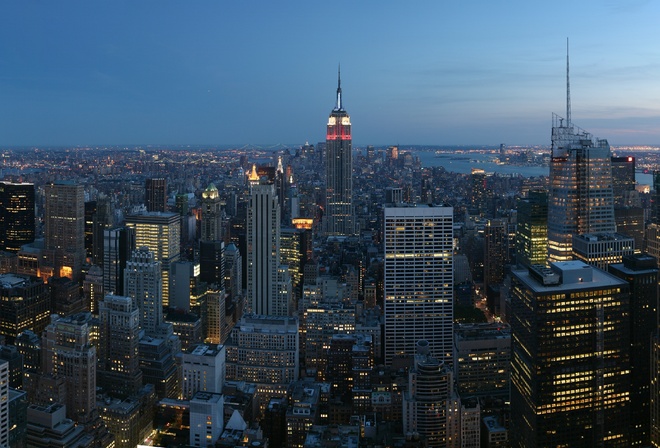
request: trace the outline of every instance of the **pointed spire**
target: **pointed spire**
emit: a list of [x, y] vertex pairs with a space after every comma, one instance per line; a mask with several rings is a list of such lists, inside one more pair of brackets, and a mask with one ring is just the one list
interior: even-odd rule
[[256, 166], [256, 164], [253, 164], [251, 172], [248, 176], [248, 181], [251, 183], [258, 183], [259, 181], [259, 177], [257, 173]]
[[566, 124], [569, 128], [571, 124], [571, 110], [570, 91], [570, 87], [569, 64], [569, 40], [567, 36], [566, 66], [566, 77], [567, 87], [566, 120]]
[[284, 171], [282, 163], [282, 156], [278, 156], [278, 164], [276, 170], [276, 172], [280, 174], [284, 173]]
[[342, 110], [341, 91], [341, 84], [340, 69], [340, 65], [339, 63], [338, 70], [338, 80], [337, 97], [335, 110]]

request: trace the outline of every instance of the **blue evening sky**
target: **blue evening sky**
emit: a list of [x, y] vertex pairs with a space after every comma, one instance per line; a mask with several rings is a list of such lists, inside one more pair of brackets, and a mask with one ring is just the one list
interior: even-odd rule
[[0, 145], [174, 144], [246, 144], [319, 142], [324, 139], [326, 119], [335, 102], [337, 66], [341, 62], [344, 105], [352, 118], [354, 144], [510, 144], [549, 144], [552, 112], [565, 115], [565, 38], [570, 37], [572, 113], [574, 123], [613, 144], [660, 144], [660, 2], [635, 0], [523, 1], [284, 1], [35, 1], [25, 0], [0, 3]]

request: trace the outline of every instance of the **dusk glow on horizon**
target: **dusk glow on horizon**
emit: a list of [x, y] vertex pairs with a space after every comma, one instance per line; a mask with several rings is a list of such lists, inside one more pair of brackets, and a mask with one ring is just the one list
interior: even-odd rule
[[566, 38], [570, 39], [572, 123], [615, 145], [660, 145], [660, 30], [657, 25], [660, 3], [648, 1], [593, 0], [582, 2], [415, 2], [224, 2], [204, 1], [189, 3], [166, 1], [87, 3], [4, 2], [0, 7], [5, 23], [0, 30], [0, 146], [47, 145], [181, 144], [222, 145], [315, 143], [325, 139], [325, 122], [335, 103], [337, 64], [341, 64], [342, 102], [352, 121], [354, 145], [470, 145], [549, 145], [552, 112], [564, 115], [566, 108]]

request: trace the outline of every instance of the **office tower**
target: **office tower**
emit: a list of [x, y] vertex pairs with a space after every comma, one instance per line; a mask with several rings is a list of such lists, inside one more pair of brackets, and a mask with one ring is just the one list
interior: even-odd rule
[[97, 213], [97, 201], [88, 201], [84, 203], [84, 235], [85, 247], [86, 255], [87, 259], [92, 260], [93, 256], [94, 232], [94, 218]]
[[167, 183], [165, 178], [150, 178], [146, 180], [145, 188], [146, 192], [145, 199], [146, 207], [148, 212], [167, 212]]
[[418, 353], [414, 358], [414, 364], [408, 375], [408, 389], [405, 393], [403, 407], [403, 433], [417, 432], [426, 438], [429, 448], [438, 448], [448, 446], [448, 405], [453, 396], [452, 379], [451, 373], [444, 363], [430, 355], [428, 341], [422, 340], [417, 341]]
[[484, 170], [479, 168], [472, 168], [471, 171], [471, 197], [470, 195], [471, 214], [485, 216], [488, 205], [488, 199], [487, 176]]
[[397, 204], [403, 202], [403, 192], [402, 188], [398, 187], [387, 187], [385, 190], [385, 204]]
[[173, 299], [168, 306], [187, 312], [191, 310], [200, 313], [205, 306], [205, 300], [208, 289], [206, 283], [201, 280], [201, 268], [200, 263], [195, 263], [188, 261], [177, 261], [171, 265], [171, 283], [170, 288]]
[[326, 172], [326, 205], [323, 219], [325, 235], [352, 235], [355, 231], [352, 192], [352, 142], [350, 117], [343, 107], [341, 85], [339, 76], [336, 100], [336, 104], [329, 117], [327, 127], [325, 158]]
[[45, 211], [44, 215], [45, 227], [44, 231], [45, 239], [45, 250], [50, 254], [48, 256], [52, 275], [58, 277], [68, 277], [75, 281], [79, 281], [85, 259], [84, 224], [84, 191], [82, 186], [69, 181], [59, 181], [45, 185]]
[[634, 239], [634, 249], [636, 253], [641, 253], [644, 249], [645, 227], [645, 209], [640, 206], [628, 206], [630, 207], [616, 208], [614, 209], [617, 232], [630, 237]]
[[328, 356], [327, 351], [333, 337], [338, 334], [347, 335], [355, 331], [355, 308], [346, 306], [341, 303], [325, 301], [318, 304], [308, 303], [303, 304], [301, 332], [303, 336], [301, 346], [301, 358], [305, 360], [305, 368], [317, 370], [317, 379], [326, 381], [328, 372]]
[[280, 209], [274, 185], [270, 183], [260, 184], [254, 168], [250, 180], [250, 195], [247, 214], [247, 299], [251, 312], [262, 315], [285, 316], [289, 314], [289, 303], [290, 289], [288, 294], [282, 294], [281, 284], [282, 280], [278, 274], [280, 265]]
[[98, 302], [104, 299], [104, 293], [103, 270], [97, 265], [92, 265], [89, 270], [83, 281], [83, 290], [84, 308], [93, 314], [98, 316]]
[[201, 241], [218, 241], [222, 240], [222, 204], [217, 187], [213, 184], [210, 184], [202, 194], [202, 208], [201, 231]]
[[124, 295], [124, 270], [127, 262], [135, 248], [135, 232], [133, 228], [127, 227], [120, 227], [116, 228], [103, 230], [104, 237], [103, 264], [103, 285], [104, 293], [108, 294], [112, 293], [118, 295]]
[[565, 119], [553, 114], [552, 141], [552, 150], [550, 164], [550, 185], [548, 209], [548, 253], [550, 261], [563, 261], [572, 259], [572, 236], [588, 233], [607, 233], [616, 231], [615, 226], [612, 190], [611, 148], [605, 139], [594, 139], [591, 134], [572, 124], [570, 113], [570, 97], [567, 54], [567, 111]]
[[100, 334], [99, 347], [99, 384], [112, 396], [126, 397], [137, 393], [142, 385], [142, 373], [139, 362], [139, 352], [140, 310], [135, 304], [131, 297], [110, 295], [109, 293], [99, 305]]
[[426, 206], [400, 206], [384, 208], [384, 267], [385, 363], [390, 364], [396, 355], [415, 355], [415, 342], [424, 339], [429, 341], [433, 357], [452, 366], [453, 336], [453, 207]]
[[103, 265], [104, 257], [104, 230], [112, 228], [113, 218], [110, 199], [100, 194], [96, 202], [96, 211], [92, 217], [92, 227], [91, 262], [96, 265], [101, 266]]
[[256, 383], [259, 393], [269, 395], [280, 394], [286, 391], [292, 381], [297, 381], [299, 372], [299, 362], [298, 358], [299, 346], [299, 327], [297, 318], [248, 315], [244, 315], [240, 321], [235, 325], [225, 345], [227, 357], [226, 372], [227, 380], [237, 380]]
[[162, 276], [162, 288], [163, 306], [169, 306], [170, 288], [170, 269], [172, 264], [180, 259], [180, 217], [177, 213], [148, 212], [140, 214], [126, 217], [126, 227], [134, 229], [135, 235], [135, 247], [146, 247], [154, 253], [154, 260], [161, 262]]
[[218, 345], [197, 344], [181, 354], [181, 365], [182, 379], [181, 383], [182, 389], [182, 399], [189, 400], [199, 391], [214, 393], [221, 393], [224, 385], [226, 372], [226, 351], [224, 346]]
[[179, 340], [181, 350], [186, 350], [191, 346], [204, 342], [204, 337], [203, 330], [208, 331], [206, 312], [203, 309], [200, 314], [204, 317], [204, 323], [199, 315], [192, 312], [188, 312], [178, 309], [169, 307], [165, 317], [165, 321], [168, 326], [172, 328], [173, 334], [177, 336]]
[[519, 199], [517, 203], [516, 255], [516, 260], [519, 265], [524, 266], [528, 266], [538, 264], [545, 264], [547, 259], [547, 249], [548, 239], [547, 235], [548, 217], [548, 196], [546, 191], [542, 190], [530, 190], [526, 198]]
[[281, 264], [288, 266], [292, 289], [294, 297], [294, 303], [298, 302], [302, 293], [302, 280], [305, 261], [307, 260], [306, 255], [308, 249], [311, 244], [311, 231], [303, 229], [299, 229], [287, 227], [283, 227], [280, 231], [281, 238], [280, 248]]
[[1, 274], [0, 279], [0, 333], [5, 339], [6, 343], [11, 344], [22, 331], [31, 330], [38, 334], [48, 325], [50, 310], [50, 294], [48, 288], [40, 278], [16, 274]]
[[35, 236], [35, 193], [34, 184], [26, 183], [22, 183], [0, 182], [0, 250], [17, 253], [22, 245], [34, 242]]
[[463, 397], [474, 396], [490, 396], [509, 397], [509, 378], [511, 355], [511, 332], [509, 327], [500, 323], [485, 323], [483, 324], [459, 324], [456, 329], [455, 340], [455, 377], [459, 392]]
[[220, 240], [209, 240], [207, 241], [200, 241], [199, 250], [199, 254], [200, 280], [210, 285], [217, 285], [217, 287], [222, 288], [224, 284], [225, 274], [224, 270], [225, 256], [225, 243]]
[[658, 270], [655, 257], [644, 254], [623, 256], [622, 263], [609, 265], [609, 272], [629, 283], [630, 287], [629, 315], [630, 319], [630, 372], [631, 383], [630, 406], [630, 446], [646, 446], [650, 445], [650, 412], [652, 367], [650, 354], [652, 349], [651, 337], [658, 329]]
[[628, 156], [624, 157], [611, 157], [612, 173], [613, 205], [616, 208], [622, 207], [626, 206], [626, 193], [635, 190], [636, 185], [635, 172], [635, 157]]
[[66, 386], [66, 416], [79, 423], [87, 423], [93, 419], [96, 408], [96, 384], [97, 351], [90, 341], [91, 313], [81, 313], [64, 318], [52, 314], [50, 323], [46, 328], [42, 336], [42, 355], [43, 373], [47, 375], [64, 377]]
[[155, 260], [154, 253], [145, 247], [141, 247], [133, 252], [124, 272], [124, 289], [126, 296], [131, 297], [139, 310], [139, 325], [148, 334], [154, 334], [159, 326], [163, 323], [161, 263]]
[[206, 447], [211, 448], [216, 446], [215, 443], [222, 433], [224, 428], [224, 399], [222, 393], [209, 393], [200, 391], [195, 394], [190, 401], [190, 431], [189, 442], [191, 447]]
[[232, 299], [238, 297], [242, 289], [242, 280], [243, 276], [242, 267], [242, 258], [240, 252], [235, 244], [231, 243], [225, 248], [225, 279], [224, 288]]
[[51, 297], [50, 312], [65, 316], [86, 311], [85, 308], [83, 298], [80, 293], [80, 284], [66, 277], [56, 277], [50, 279], [49, 283], [51, 291]]
[[504, 269], [507, 246], [507, 236], [505, 223], [501, 220], [488, 220], [484, 230], [484, 290], [488, 293], [488, 288], [500, 285], [504, 277]]
[[170, 351], [169, 345], [167, 340], [162, 338], [155, 338], [147, 336], [140, 339], [139, 346], [139, 357], [140, 367], [144, 384], [153, 384], [155, 393], [158, 399], [169, 398], [175, 399], [179, 398], [180, 393], [179, 374], [175, 361]]
[[629, 447], [630, 387], [629, 287], [626, 281], [579, 261], [554, 262], [549, 269], [540, 267], [512, 271], [511, 328], [512, 333], [511, 402], [512, 447], [582, 446]]
[[657, 329], [651, 340], [652, 347], [651, 356], [651, 370], [650, 397], [650, 412], [651, 416], [650, 423], [650, 432], [651, 446], [655, 448], [660, 447], [660, 333]]
[[588, 233], [586, 234], [574, 235], [572, 239], [572, 249], [574, 258], [603, 270], [607, 270], [608, 265], [615, 263], [621, 263], [623, 257], [634, 253], [634, 242], [633, 238], [617, 233], [600, 233], [598, 234]]

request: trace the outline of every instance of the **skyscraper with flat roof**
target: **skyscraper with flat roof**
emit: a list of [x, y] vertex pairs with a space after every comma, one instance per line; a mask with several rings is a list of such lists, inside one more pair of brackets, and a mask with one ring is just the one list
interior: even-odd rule
[[429, 340], [432, 356], [451, 366], [453, 347], [453, 208], [437, 206], [408, 206], [402, 205], [384, 208], [384, 267], [385, 363], [390, 364], [396, 355], [415, 355], [415, 343], [420, 340]]
[[22, 245], [32, 243], [35, 237], [35, 193], [34, 184], [28, 183], [22, 183], [0, 182], [0, 250], [4, 250], [16, 253]]
[[75, 281], [79, 280], [85, 258], [84, 223], [84, 191], [83, 186], [69, 181], [60, 181], [45, 185], [45, 211], [44, 215], [45, 227], [44, 233], [45, 237], [45, 250], [51, 255], [47, 255], [48, 262], [52, 275], [58, 277], [68, 277]]
[[147, 211], [152, 212], [167, 212], [167, 182], [165, 178], [147, 178], [145, 184], [145, 188], [146, 192], [145, 199]]
[[326, 167], [326, 206], [324, 218], [324, 227], [326, 235], [351, 235], [355, 232], [352, 193], [352, 138], [350, 117], [343, 107], [342, 101], [341, 80], [339, 75], [336, 100], [336, 104], [329, 117], [327, 127], [325, 159]]
[[548, 195], [546, 191], [540, 190], [531, 190], [526, 198], [518, 199], [517, 208], [516, 247], [516, 260], [519, 265], [526, 266], [537, 264], [545, 264], [547, 259], [547, 251], [548, 239], [547, 235], [548, 217]]
[[579, 446], [628, 447], [631, 386], [630, 369], [629, 285], [626, 281], [579, 261], [553, 262], [550, 268], [537, 267], [512, 271], [511, 292], [511, 327], [512, 353], [511, 376], [511, 427], [512, 447], [529, 448], [555, 446]]
[[135, 247], [146, 247], [153, 252], [155, 261], [161, 262], [162, 275], [163, 305], [168, 307], [170, 292], [170, 270], [173, 263], [179, 260], [180, 256], [180, 215], [176, 213], [164, 212], [147, 212], [141, 214], [126, 216], [126, 227], [134, 229], [135, 237]]

